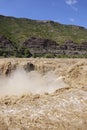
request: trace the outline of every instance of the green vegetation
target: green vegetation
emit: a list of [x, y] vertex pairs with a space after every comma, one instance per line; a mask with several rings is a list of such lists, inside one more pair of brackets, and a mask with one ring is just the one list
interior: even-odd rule
[[0, 14], [0, 34], [4, 35], [5, 36], [12, 41], [12, 43], [16, 46], [22, 43], [26, 40], [33, 36], [34, 37], [39, 37], [53, 40], [60, 44], [64, 42], [66, 40], [70, 39], [77, 43], [81, 43], [82, 42], [87, 41], [87, 29], [86, 29], [82, 27], [70, 25], [65, 25], [51, 21], [39, 21], [27, 19], [21, 18], [8, 17], [2, 16]]
[[[66, 25], [51, 21], [41, 21], [33, 20], [29, 19], [21, 18], [8, 17], [0, 15], [0, 36], [4, 36], [9, 40], [10, 40], [13, 47], [13, 49], [8, 47], [8, 48], [0, 46], [0, 56], [3, 57], [23, 57], [28, 58], [26, 57], [31, 57], [31, 56], [35, 58], [37, 57], [52, 58], [56, 57], [61, 58], [72, 58], [70, 57], [76, 58], [83, 57], [87, 58], [87, 57], [86, 53], [85, 55], [67, 56], [69, 55], [56, 55], [51, 53], [41, 54], [35, 54], [34, 52], [32, 55], [29, 49], [30, 48], [24, 47], [23, 48], [22, 43], [32, 37], [36, 37], [45, 39], [49, 39], [54, 41], [59, 44], [63, 44], [65, 41], [70, 40], [71, 40], [78, 44], [87, 41], [87, 29], [86, 29], [83, 27], [71, 25]], [[1, 46], [3, 44], [2, 42]]]

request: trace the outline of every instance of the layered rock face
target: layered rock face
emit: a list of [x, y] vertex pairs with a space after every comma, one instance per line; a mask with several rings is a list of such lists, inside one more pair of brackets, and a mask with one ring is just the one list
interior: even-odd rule
[[5, 37], [4, 36], [0, 36], [0, 56], [7, 57], [12, 57], [10, 56], [19, 57], [29, 57], [34, 56], [39, 57], [43, 57], [48, 54], [48, 55], [51, 54], [50, 58], [60, 56], [66, 56], [70, 57], [77, 56], [81, 57], [83, 54], [83, 57], [87, 56], [87, 42], [84, 42], [80, 44], [74, 43], [73, 41], [69, 40], [65, 41], [65, 43], [59, 44], [54, 41], [47, 39], [40, 38], [34, 37], [32, 37], [24, 42], [25, 43], [21, 43], [21, 46], [17, 46], [14, 44], [9, 40]]
[[0, 36], [0, 57], [10, 57], [14, 55], [14, 51], [16, 51], [14, 46], [12, 42], [4, 36], [2, 36], [4, 35]]
[[7, 49], [13, 49], [14, 48], [11, 41], [9, 40], [4, 36], [0, 36], [0, 48], [4, 49], [2, 48]]
[[72, 41], [71, 40], [65, 41], [65, 43], [61, 45], [56, 43], [57, 42], [48, 39], [44, 39], [32, 37], [33, 38], [29, 39], [22, 44], [24, 48], [25, 47], [28, 47], [31, 53], [36, 54], [40, 54], [38, 55], [43, 54], [47, 54], [49, 53], [57, 55], [65, 55], [69, 56], [78, 55], [83, 55], [85, 54], [86, 56], [87, 52], [87, 42], [86, 42], [79, 44], [75, 43]]

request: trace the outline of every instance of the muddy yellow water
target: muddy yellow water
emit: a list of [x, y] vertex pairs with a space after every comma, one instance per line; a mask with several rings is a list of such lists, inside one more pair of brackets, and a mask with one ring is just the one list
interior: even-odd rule
[[[0, 59], [0, 72], [1, 76], [0, 81], [0, 130], [86, 130], [87, 128], [87, 60], [85, 59]], [[27, 63], [31, 63], [34, 65], [34, 69], [31, 73], [30, 71], [25, 72], [24, 68], [27, 64]], [[9, 72], [8, 74], [7, 76], [7, 72]]]

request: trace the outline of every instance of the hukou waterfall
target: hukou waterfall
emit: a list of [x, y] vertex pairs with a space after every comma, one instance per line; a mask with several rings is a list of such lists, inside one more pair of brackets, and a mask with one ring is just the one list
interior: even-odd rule
[[85, 59], [60, 59], [56, 59], [49, 58], [51, 59], [39, 58], [21, 58], [11, 58], [5, 59], [7, 58], [3, 59], [0, 59], [0, 130], [86, 130], [87, 128], [87, 60]]

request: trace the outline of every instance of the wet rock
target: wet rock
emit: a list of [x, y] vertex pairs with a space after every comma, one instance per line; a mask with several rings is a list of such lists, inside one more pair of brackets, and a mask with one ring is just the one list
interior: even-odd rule
[[18, 64], [13, 64], [10, 62], [9, 62], [2, 64], [0, 67], [0, 74], [3, 75], [8, 75], [16, 69], [17, 65]]
[[33, 71], [35, 68], [35, 66], [31, 63], [28, 62], [25, 66], [24, 64], [24, 69], [28, 72]]

